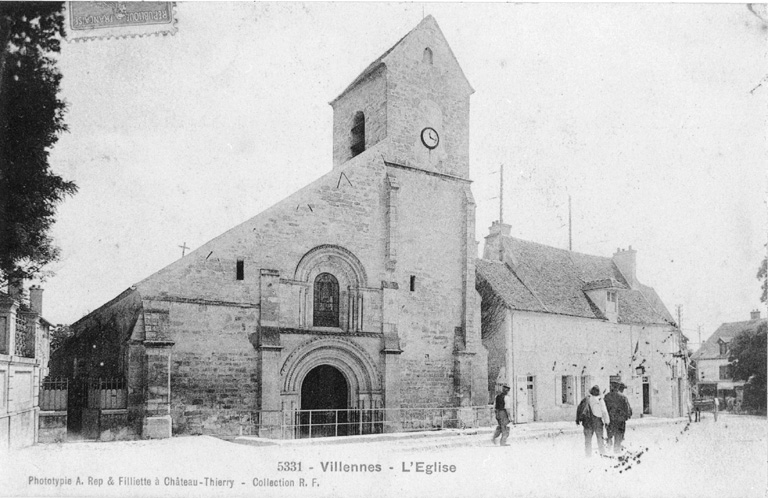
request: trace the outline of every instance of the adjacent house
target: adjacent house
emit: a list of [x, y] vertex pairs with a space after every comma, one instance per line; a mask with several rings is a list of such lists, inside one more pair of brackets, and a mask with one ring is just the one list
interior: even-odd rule
[[714, 397], [725, 398], [729, 397], [740, 398], [745, 381], [734, 381], [729, 358], [731, 341], [741, 333], [749, 331], [756, 331], [760, 324], [765, 323], [767, 319], [761, 319], [760, 311], [755, 310], [750, 313], [750, 320], [746, 321], [723, 323], [717, 329], [701, 346], [693, 355], [692, 359], [696, 362], [697, 378], [697, 392], [700, 397]]
[[685, 338], [654, 290], [638, 281], [636, 274], [636, 250], [619, 250], [611, 257], [592, 256], [510, 237], [510, 226], [494, 222], [487, 237], [483, 258], [477, 261], [477, 287], [482, 299], [482, 341], [488, 352], [489, 392], [493, 393], [500, 382], [507, 382], [513, 387], [514, 419], [517, 423], [573, 419], [576, 406], [592, 385], [598, 384], [605, 392], [614, 381], [628, 385], [626, 393], [636, 416], [649, 415], [665, 417], [681, 416], [686, 410], [687, 390], [683, 350]]
[[43, 289], [38, 286], [32, 286], [29, 290], [29, 301], [24, 299], [23, 286], [18, 285], [9, 285], [9, 292], [0, 292], [0, 449], [15, 448], [31, 445], [37, 441], [39, 410], [39, 388], [41, 380], [47, 375], [51, 324], [42, 317], [42, 299]]

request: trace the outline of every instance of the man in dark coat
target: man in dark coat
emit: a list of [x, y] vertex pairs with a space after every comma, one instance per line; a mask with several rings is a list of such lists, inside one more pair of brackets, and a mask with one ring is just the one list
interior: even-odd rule
[[500, 446], [507, 446], [507, 440], [509, 436], [509, 428], [508, 426], [511, 420], [511, 413], [512, 403], [511, 396], [509, 396], [510, 388], [508, 384], [504, 383], [502, 386], [502, 392], [496, 396], [495, 403], [495, 410], [497, 422], [497, 426], [492, 440], [494, 444], [497, 438], [501, 435]]
[[607, 428], [607, 441], [609, 446], [613, 440], [614, 453], [619, 453], [622, 449], [626, 426], [626, 422], [632, 415], [632, 410], [626, 397], [622, 394], [626, 387], [622, 382], [611, 386], [611, 391], [605, 395], [604, 399], [610, 418], [610, 423]]

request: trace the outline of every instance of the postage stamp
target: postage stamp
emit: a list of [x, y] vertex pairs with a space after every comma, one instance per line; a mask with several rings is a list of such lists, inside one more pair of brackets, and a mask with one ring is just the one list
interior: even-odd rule
[[174, 2], [67, 2], [67, 39], [71, 41], [88, 40], [152, 35], [161, 34], [175, 34], [177, 29], [176, 24]]

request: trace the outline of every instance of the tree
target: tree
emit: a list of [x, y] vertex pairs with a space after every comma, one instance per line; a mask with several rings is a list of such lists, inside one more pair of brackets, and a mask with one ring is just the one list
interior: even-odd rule
[[73, 182], [66, 181], [51, 171], [49, 163], [49, 152], [61, 133], [67, 130], [63, 120], [66, 104], [58, 98], [61, 76], [51, 55], [60, 51], [60, 40], [64, 34], [63, 4], [44, 2], [0, 2], [0, 284], [43, 275], [44, 266], [58, 258], [59, 252], [48, 232], [55, 221], [56, 207], [66, 196], [75, 194], [77, 187]]
[[50, 347], [50, 351], [53, 352], [63, 345], [66, 340], [74, 335], [74, 333], [68, 325], [62, 324], [57, 324], [51, 332]]
[[744, 387], [744, 405], [748, 408], [756, 410], [762, 413], [766, 412], [766, 382], [767, 352], [768, 343], [765, 339], [768, 335], [768, 326], [765, 322], [760, 324], [757, 329], [744, 331], [735, 337], [731, 343], [729, 359], [731, 363], [734, 380], [743, 380], [747, 381]]

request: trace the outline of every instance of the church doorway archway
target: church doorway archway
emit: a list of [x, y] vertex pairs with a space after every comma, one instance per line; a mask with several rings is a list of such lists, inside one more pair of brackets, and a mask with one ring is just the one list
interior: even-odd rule
[[332, 366], [328, 365], [321, 365], [312, 369], [306, 376], [302, 384], [301, 393], [301, 410], [335, 410], [348, 408], [348, 386], [343, 374], [339, 370]]
[[348, 383], [343, 373], [331, 365], [324, 364], [313, 368], [306, 375], [301, 386], [300, 411], [300, 437], [320, 437], [348, 435], [348, 429], [350, 420], [349, 393]]

